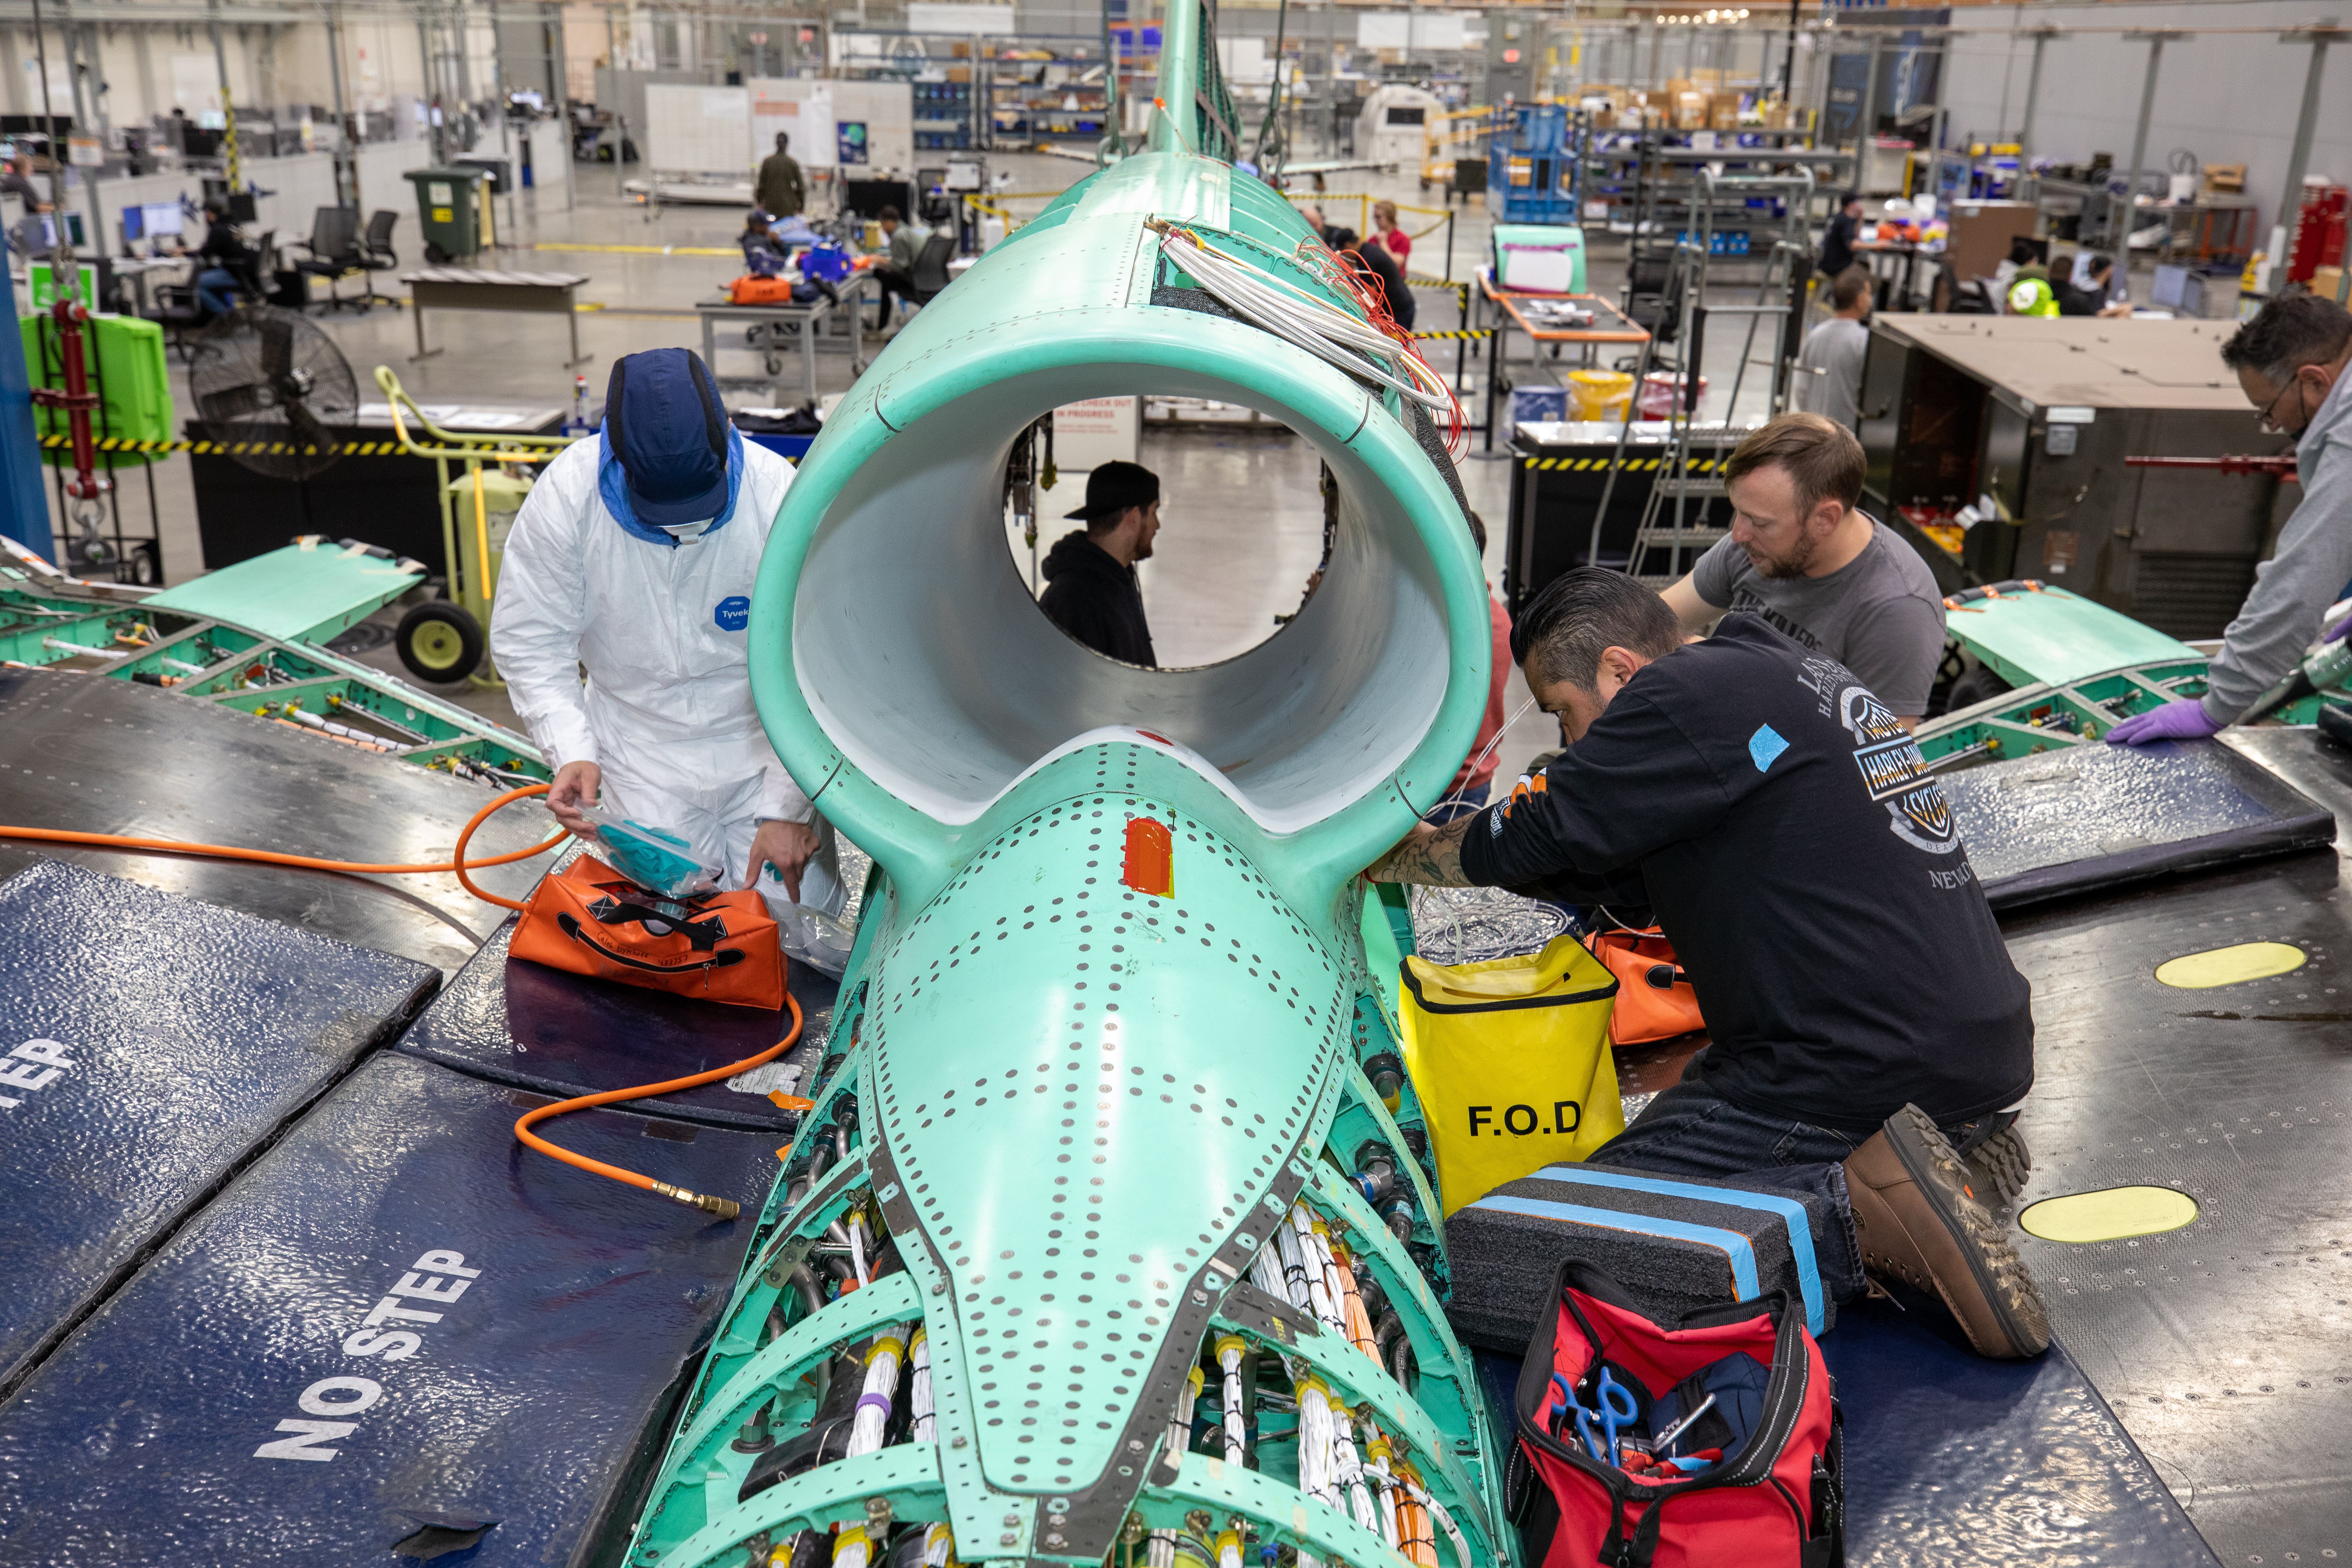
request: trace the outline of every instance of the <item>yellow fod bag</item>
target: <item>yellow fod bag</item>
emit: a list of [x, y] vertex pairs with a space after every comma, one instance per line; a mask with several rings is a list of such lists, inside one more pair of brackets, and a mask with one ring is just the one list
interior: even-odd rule
[[1623, 1130], [1624, 1121], [1607, 1031], [1618, 986], [1613, 975], [1572, 936], [1563, 935], [1535, 954], [1448, 967], [1405, 957], [1400, 1008], [1406, 1064], [1430, 1130], [1439, 1175], [1440, 1201], [1447, 1215], [1508, 1181], [1553, 1163], [1580, 1161]]

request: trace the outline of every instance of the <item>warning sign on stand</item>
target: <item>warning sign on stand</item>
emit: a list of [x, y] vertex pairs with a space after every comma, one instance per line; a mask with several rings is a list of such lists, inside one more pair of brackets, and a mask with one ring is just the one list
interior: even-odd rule
[[1061, 406], [1054, 412], [1054, 455], [1056, 468], [1063, 472], [1087, 471], [1108, 461], [1138, 461], [1140, 422], [1140, 398], [1133, 396], [1092, 399]]

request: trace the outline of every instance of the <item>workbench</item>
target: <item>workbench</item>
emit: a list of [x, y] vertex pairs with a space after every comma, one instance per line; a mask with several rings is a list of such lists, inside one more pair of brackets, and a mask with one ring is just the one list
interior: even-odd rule
[[769, 347], [751, 350], [772, 357], [776, 352], [774, 329], [791, 326], [798, 336], [805, 401], [813, 404], [819, 396], [815, 354], [824, 323], [836, 309], [845, 310], [850, 322], [846, 341], [852, 358], [853, 376], [865, 369], [863, 300], [873, 275], [859, 270], [835, 285], [838, 300], [822, 296], [804, 303], [738, 305], [723, 295], [697, 301], [695, 309], [700, 321], [703, 358], [721, 386], [751, 384], [775, 387], [781, 385], [771, 377], [751, 378], [720, 376], [718, 368], [718, 329], [723, 324], [770, 328]]
[[584, 363], [578, 341], [576, 290], [591, 279], [582, 274], [498, 271], [454, 268], [436, 268], [402, 274], [401, 281], [410, 287], [417, 353], [411, 359], [417, 362], [441, 353], [425, 345], [425, 317], [427, 309], [562, 314], [567, 321], [572, 355], [565, 363], [567, 368]]
[[[2286, 437], [2266, 434], [2219, 354], [2236, 323], [2190, 319], [1913, 315], [1873, 319], [1864, 373], [1858, 434], [1866, 457], [1864, 508], [1914, 542], [1945, 591], [2013, 578], [2036, 578], [2066, 587], [2179, 638], [2217, 637], [2242, 603], [2277, 521], [2301, 492], [2271, 478], [2126, 468], [2125, 457], [2271, 454], [2287, 447]], [[1920, 528], [1956, 522], [1967, 528], [1957, 551], [1945, 548]]]
[[[1510, 323], [1516, 322], [1535, 344], [1582, 344], [1584, 363], [1591, 363], [1600, 344], [1617, 344], [1636, 347], [1648, 342], [1651, 334], [1612, 303], [1597, 295], [1538, 293], [1503, 289], [1496, 284], [1491, 268], [1481, 268], [1477, 277], [1483, 314], [1492, 321], [1484, 426], [1486, 451], [1493, 451], [1497, 392], [1500, 384]], [[1570, 304], [1591, 311], [1595, 320], [1590, 327], [1578, 328], [1539, 325], [1540, 315], [1533, 308], [1547, 303]]]

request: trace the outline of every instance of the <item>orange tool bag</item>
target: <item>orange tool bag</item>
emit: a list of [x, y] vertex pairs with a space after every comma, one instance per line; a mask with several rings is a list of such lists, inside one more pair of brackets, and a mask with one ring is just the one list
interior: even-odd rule
[[777, 1011], [785, 1006], [785, 972], [778, 928], [758, 891], [739, 889], [676, 901], [646, 891], [591, 856], [583, 855], [542, 879], [523, 909], [512, 938], [510, 954], [563, 971], [718, 1003]]
[[1706, 1026], [1694, 989], [1659, 927], [1643, 930], [1622, 929], [1601, 933], [1591, 941], [1591, 953], [1615, 976], [1619, 984], [1611, 1023], [1611, 1041], [1617, 1046], [1648, 1043], [1694, 1032]]
[[793, 285], [782, 277], [763, 277], [749, 274], [734, 279], [729, 285], [729, 303], [740, 306], [761, 305], [787, 305], [793, 302]]

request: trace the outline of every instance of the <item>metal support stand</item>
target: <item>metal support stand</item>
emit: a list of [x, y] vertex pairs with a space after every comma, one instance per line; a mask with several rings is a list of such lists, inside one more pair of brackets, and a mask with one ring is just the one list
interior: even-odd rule
[[2021, 177], [2024, 174], [2032, 149], [2032, 139], [2046, 45], [2063, 35], [2059, 29], [2045, 27], [2032, 30], [2033, 49], [2021, 130], [2018, 137]]
[[2120, 200], [2120, 220], [2114, 216], [2117, 205], [2111, 202], [2108, 243], [2123, 278], [2129, 275], [2129, 242], [2134, 224], [2138, 184], [2143, 170], [2147, 142], [2164, 45], [2168, 39], [2185, 39], [2192, 35], [2176, 29], [2126, 33], [2126, 41], [2147, 41], [2149, 49], [2128, 173]]
[[2301, 205], [2302, 188], [2315, 130], [2326, 54], [2329, 43], [2352, 35], [2347, 29], [2330, 26], [2313, 26], [2280, 34], [2281, 43], [2309, 43], [2311, 52], [2305, 88], [2286, 175], [2286, 180], [2264, 267], [2257, 280], [2258, 291], [2269, 293], [2271, 278], [2286, 259], [2286, 248], [2296, 225]]

